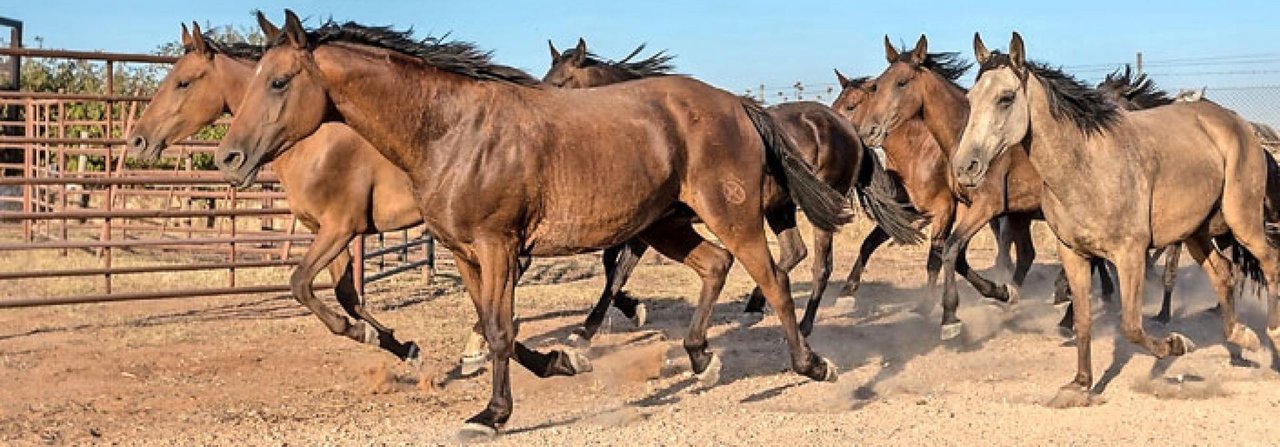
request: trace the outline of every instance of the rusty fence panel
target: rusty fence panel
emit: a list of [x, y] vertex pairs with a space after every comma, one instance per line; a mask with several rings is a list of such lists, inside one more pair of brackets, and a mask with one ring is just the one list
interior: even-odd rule
[[[0, 135], [0, 150], [21, 151], [22, 163], [0, 163], [0, 231], [0, 254], [18, 262], [48, 257], [91, 256], [97, 265], [24, 266], [0, 271], [0, 308], [105, 302], [288, 292], [286, 268], [293, 266], [313, 237], [297, 231], [298, 222], [290, 213], [277, 178], [267, 167], [259, 177], [258, 184], [244, 191], [231, 188], [216, 171], [202, 170], [197, 160], [212, 153], [218, 142], [189, 140], [170, 147], [160, 167], [131, 166], [124, 147], [124, 138], [150, 98], [140, 92], [119, 93], [113, 84], [115, 70], [125, 63], [171, 63], [176, 59], [163, 56], [15, 48], [0, 48], [0, 56], [82, 59], [104, 64], [106, 92], [70, 93], [0, 92], [0, 117], [13, 116], [4, 110], [20, 110], [22, 120], [0, 121], [0, 126], [21, 129], [21, 136]], [[421, 268], [429, 282], [436, 269], [435, 244], [429, 236], [404, 231], [376, 236], [377, 248], [366, 251], [366, 236], [356, 237], [352, 249], [364, 262], [353, 263], [358, 287], [363, 294], [364, 285], [403, 272]], [[93, 292], [48, 296], [16, 296], [6, 284], [75, 280], [93, 282]], [[140, 290], [121, 290], [112, 279], [135, 275], [145, 277], [185, 272], [201, 273], [198, 286], [163, 287], [156, 285]], [[70, 119], [67, 109], [84, 104], [106, 105], [101, 119]], [[268, 278], [280, 278], [267, 284], [247, 284], [237, 278], [257, 269], [273, 269]], [[131, 265], [150, 258], [162, 259], [145, 265]], [[217, 272], [225, 272], [225, 279], [218, 279]], [[316, 285], [323, 290], [333, 285]], [[5, 191], [22, 193], [6, 196]]]

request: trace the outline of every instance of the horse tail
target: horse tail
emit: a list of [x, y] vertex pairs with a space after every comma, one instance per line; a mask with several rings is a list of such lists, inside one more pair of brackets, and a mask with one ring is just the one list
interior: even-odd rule
[[924, 241], [924, 234], [918, 229], [924, 226], [918, 222], [928, 223], [928, 217], [916, 210], [907, 197], [905, 189], [897, 177], [885, 170], [876, 154], [868, 147], [863, 145], [860, 169], [853, 187], [853, 191], [863, 208], [869, 212], [873, 220], [897, 242], [903, 244], [916, 244]]
[[797, 155], [792, 143], [773, 118], [755, 102], [739, 99], [749, 118], [764, 142], [766, 169], [777, 181], [780, 187], [787, 191], [792, 199], [804, 212], [806, 216], [815, 227], [828, 231], [835, 231], [838, 227], [851, 221], [852, 213], [847, 204], [848, 198], [822, 181], [815, 175], [811, 166]]

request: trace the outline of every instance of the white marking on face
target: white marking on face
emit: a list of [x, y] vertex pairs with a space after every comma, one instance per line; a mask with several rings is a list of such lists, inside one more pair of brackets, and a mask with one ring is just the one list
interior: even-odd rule
[[262, 69], [262, 65], [258, 65], [255, 70], [255, 76], [260, 75]]

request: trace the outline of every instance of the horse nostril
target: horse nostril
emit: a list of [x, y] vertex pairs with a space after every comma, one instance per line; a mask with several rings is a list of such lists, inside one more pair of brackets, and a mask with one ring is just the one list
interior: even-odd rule
[[145, 149], [147, 141], [143, 136], [138, 135], [132, 138], [129, 143], [131, 148], [136, 151], [140, 151]]
[[979, 167], [979, 162], [975, 159], [971, 159], [966, 165], [964, 169], [966, 173], [970, 174], [974, 174], [978, 171]]
[[226, 168], [234, 170], [239, 169], [246, 159], [243, 152], [239, 150], [229, 150], [223, 157], [221, 164]]

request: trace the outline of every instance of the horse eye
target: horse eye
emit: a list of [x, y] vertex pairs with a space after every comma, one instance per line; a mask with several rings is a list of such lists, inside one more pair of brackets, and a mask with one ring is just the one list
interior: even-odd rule
[[1016, 96], [1011, 92], [1000, 95], [997, 99], [997, 104], [1002, 107], [1006, 107], [1011, 106]]
[[898, 88], [902, 88], [906, 86], [910, 80], [906, 79], [902, 79], [897, 82], [897, 86]]
[[857, 106], [851, 105], [847, 106], [845, 108], [846, 111], [851, 112], [855, 111], [856, 107]]
[[181, 80], [177, 82], [176, 87], [179, 89], [185, 89], [189, 87], [190, 85], [190, 81], [188, 80]]
[[288, 84], [291, 78], [278, 78], [271, 81], [270, 86], [273, 90], [283, 90]]

